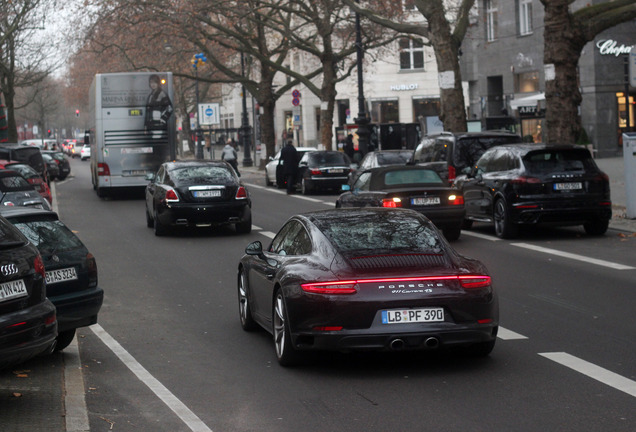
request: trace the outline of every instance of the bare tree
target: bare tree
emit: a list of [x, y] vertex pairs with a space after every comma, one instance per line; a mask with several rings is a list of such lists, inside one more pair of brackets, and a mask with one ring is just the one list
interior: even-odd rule
[[540, 0], [545, 9], [544, 25], [544, 63], [546, 71], [546, 114], [547, 142], [556, 143], [573, 143], [577, 141], [581, 130], [581, 121], [578, 110], [582, 99], [578, 84], [577, 66], [584, 46], [603, 31], [624, 22], [636, 18], [636, 2], [632, 0], [613, 0], [602, 3], [584, 7], [573, 12], [571, 6], [575, 0]]
[[359, 7], [356, 0], [342, 0], [348, 5], [372, 21], [391, 29], [399, 33], [422, 37], [434, 50], [439, 75], [441, 112], [440, 118], [444, 125], [444, 129], [450, 131], [465, 131], [467, 127], [466, 116], [459, 59], [461, 45], [469, 25], [469, 13], [474, 4], [474, 0], [410, 0], [416, 11], [421, 15], [420, 19], [409, 19], [409, 15], [401, 10], [403, 6], [403, 1], [385, 0], [373, 0], [366, 2], [370, 6], [366, 8]]

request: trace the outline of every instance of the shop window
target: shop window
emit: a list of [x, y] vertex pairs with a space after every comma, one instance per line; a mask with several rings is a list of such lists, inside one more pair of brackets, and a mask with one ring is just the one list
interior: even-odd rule
[[532, 0], [517, 0], [518, 2], [519, 35], [522, 35], [520, 36], [532, 34], [533, 29], [532, 22]]
[[399, 122], [399, 100], [385, 100], [383, 101], [371, 101], [371, 121], [374, 123], [395, 123]]
[[[627, 112], [625, 102], [625, 94], [622, 92], [618, 92], [616, 95], [618, 107], [618, 128], [627, 128]], [[635, 126], [634, 106], [635, 102], [633, 96], [629, 96], [629, 118], [630, 120], [629, 124], [631, 127]]]
[[498, 0], [484, 0], [484, 8], [486, 12], [486, 40], [490, 42], [491, 41], [495, 41], [498, 37]]
[[419, 39], [403, 38], [399, 40], [400, 54], [400, 70], [420, 70], [424, 69], [424, 43]]
[[419, 98], [413, 100], [413, 121], [417, 122], [420, 117], [426, 118], [429, 117], [439, 117], [440, 113], [440, 99], [429, 99]]
[[527, 72], [515, 74], [515, 93], [535, 93], [539, 91], [539, 74], [536, 70], [531, 72]]

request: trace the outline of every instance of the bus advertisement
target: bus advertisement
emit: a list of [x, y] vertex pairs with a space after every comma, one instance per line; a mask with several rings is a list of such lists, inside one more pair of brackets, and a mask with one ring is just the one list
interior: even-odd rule
[[93, 187], [99, 197], [103, 197], [118, 189], [144, 187], [148, 182], [145, 176], [156, 172], [161, 163], [175, 158], [176, 148], [175, 117], [173, 110], [173, 84], [171, 72], [136, 72], [132, 73], [113, 73], [97, 74], [91, 85], [89, 100], [91, 125], [85, 137], [91, 147], [91, 174]]

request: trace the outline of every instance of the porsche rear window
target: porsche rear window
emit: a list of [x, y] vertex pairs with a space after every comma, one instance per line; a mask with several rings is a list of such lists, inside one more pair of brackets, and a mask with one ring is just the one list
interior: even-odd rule
[[351, 252], [355, 251], [361, 253], [372, 251], [377, 253], [381, 252], [402, 251], [432, 253], [439, 253], [444, 249], [438, 235], [431, 225], [422, 222], [417, 218], [386, 212], [370, 217], [356, 217], [352, 213], [351, 217], [340, 217], [321, 222], [319, 227], [326, 237], [342, 252]]
[[572, 149], [574, 150], [556, 150], [536, 151], [528, 153], [523, 159], [524, 165], [529, 173], [559, 172], [586, 172], [595, 171], [596, 167], [589, 153], [585, 150]]

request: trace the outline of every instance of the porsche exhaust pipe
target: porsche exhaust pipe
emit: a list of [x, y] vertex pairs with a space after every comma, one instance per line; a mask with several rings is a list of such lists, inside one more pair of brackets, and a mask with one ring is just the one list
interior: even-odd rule
[[426, 339], [424, 343], [425, 347], [429, 349], [435, 349], [439, 347], [439, 341], [437, 338], [433, 337], [430, 337]]
[[405, 342], [401, 339], [395, 339], [390, 342], [390, 348], [393, 350], [400, 350], [404, 348], [405, 346]]

